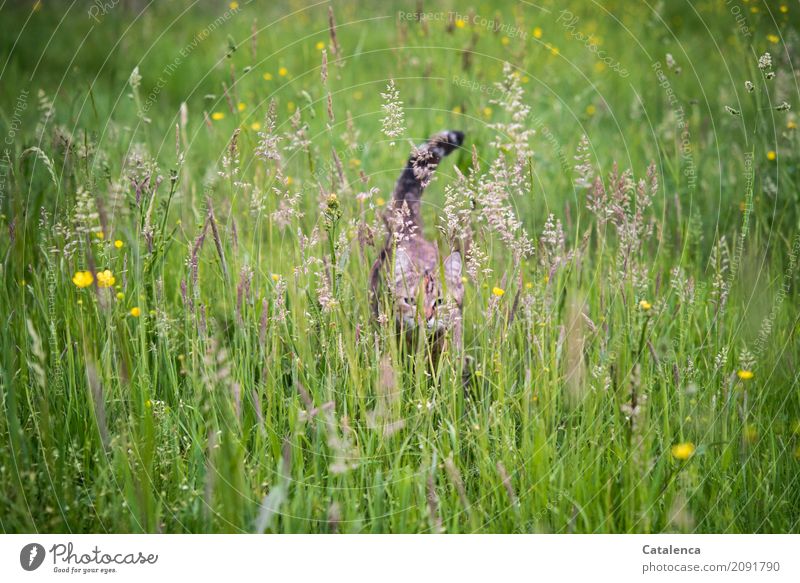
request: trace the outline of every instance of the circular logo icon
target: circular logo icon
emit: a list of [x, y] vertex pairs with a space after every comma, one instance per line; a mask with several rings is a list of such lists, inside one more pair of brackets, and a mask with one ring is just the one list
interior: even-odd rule
[[37, 543], [30, 543], [23, 547], [20, 553], [20, 563], [23, 569], [27, 571], [33, 571], [40, 567], [45, 558], [45, 550], [43, 546]]

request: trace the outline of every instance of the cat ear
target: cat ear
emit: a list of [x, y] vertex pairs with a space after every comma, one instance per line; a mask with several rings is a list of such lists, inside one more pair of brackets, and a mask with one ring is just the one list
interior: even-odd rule
[[398, 248], [395, 254], [395, 282], [399, 285], [404, 283], [402, 282], [407, 282], [412, 276], [414, 272], [414, 266], [408, 253], [403, 248]]
[[446, 280], [451, 282], [460, 281], [462, 270], [462, 260], [460, 252], [455, 251], [445, 258], [444, 263], [445, 276]]

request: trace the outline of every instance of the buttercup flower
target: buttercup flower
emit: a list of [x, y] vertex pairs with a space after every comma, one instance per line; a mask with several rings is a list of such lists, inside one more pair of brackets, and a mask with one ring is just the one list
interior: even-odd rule
[[97, 282], [99, 287], [104, 288], [113, 286], [116, 280], [113, 274], [110, 270], [106, 269], [106, 270], [97, 273]]
[[505, 294], [505, 290], [499, 287], [493, 287], [492, 290], [492, 294], [497, 297], [501, 297]]
[[652, 308], [652, 304], [646, 300], [642, 299], [639, 303], [639, 307], [644, 311], [648, 311]]
[[137, 307], [132, 307], [129, 312], [130, 316], [137, 318], [141, 315], [141, 309]]
[[124, 245], [123, 241], [119, 240], [115, 240], [114, 244], [115, 248], [120, 249], [124, 246]]
[[695, 445], [691, 442], [686, 442], [684, 443], [680, 443], [672, 446], [671, 453], [673, 457], [679, 460], [684, 461], [690, 458], [695, 452]]
[[754, 373], [750, 370], [738, 370], [736, 374], [737, 374], [738, 378], [744, 381], [750, 380], [754, 377]]
[[94, 281], [94, 277], [90, 271], [79, 271], [75, 273], [71, 281], [79, 288], [84, 288], [90, 286]]
[[776, 152], [772, 150], [771, 150], [767, 152], [767, 156], [768, 160], [772, 161], [776, 160], [777, 156]]
[[288, 73], [288, 69], [285, 67], [280, 67], [278, 71], [278, 74], [283, 77], [284, 75], [285, 77]]
[[225, 115], [223, 112], [213, 112], [211, 115], [212, 120], [217, 121], [224, 119]]

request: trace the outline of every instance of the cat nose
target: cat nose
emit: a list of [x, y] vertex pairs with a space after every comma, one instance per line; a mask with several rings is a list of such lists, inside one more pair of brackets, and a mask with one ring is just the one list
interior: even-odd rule
[[426, 307], [425, 312], [425, 314], [426, 320], [430, 320], [434, 315], [435, 311], [435, 308], [432, 304], [430, 307]]

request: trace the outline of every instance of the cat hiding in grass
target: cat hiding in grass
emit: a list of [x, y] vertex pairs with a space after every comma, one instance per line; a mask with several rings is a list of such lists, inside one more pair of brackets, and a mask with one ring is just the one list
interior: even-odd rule
[[[371, 299], [374, 313], [378, 317], [383, 298], [387, 299], [392, 307], [396, 324], [410, 343], [418, 334], [421, 327], [426, 330], [436, 356], [441, 353], [446, 330], [451, 330], [454, 343], [460, 348], [462, 339], [461, 317], [464, 294], [462, 279], [462, 255], [456, 250], [442, 260], [437, 245], [424, 238], [421, 211], [421, 196], [441, 160], [460, 147], [465, 135], [459, 131], [443, 131], [431, 137], [427, 142], [413, 150], [396, 184], [386, 218], [388, 233], [386, 242], [371, 270], [370, 283]], [[380, 296], [382, 282], [388, 287], [388, 296]]]

